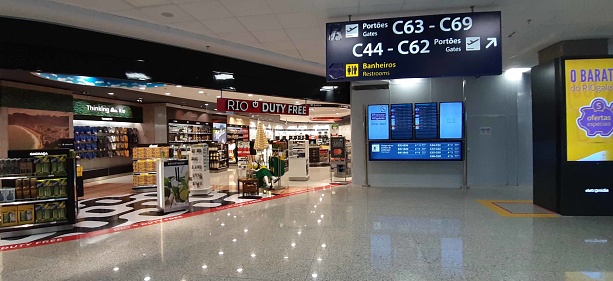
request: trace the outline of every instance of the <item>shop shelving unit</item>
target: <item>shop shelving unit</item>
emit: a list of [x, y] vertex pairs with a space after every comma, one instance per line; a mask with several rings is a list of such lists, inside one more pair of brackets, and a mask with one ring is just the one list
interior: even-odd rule
[[219, 172], [224, 171], [228, 169], [228, 157], [227, 144], [224, 144], [216, 142], [208, 142], [209, 148], [209, 170], [212, 172]]
[[287, 174], [290, 181], [307, 181], [310, 179], [309, 172], [309, 140], [289, 140], [289, 164], [292, 168]]
[[170, 147], [139, 147], [133, 149], [133, 190], [138, 190], [155, 189], [158, 185], [157, 180], [159, 171], [158, 168], [159, 163], [162, 159], [170, 157]]
[[212, 130], [211, 123], [205, 122], [183, 121], [172, 120], [168, 125], [168, 142], [172, 144], [183, 144], [204, 143], [210, 141], [212, 138]]
[[[14, 237], [66, 230], [71, 229], [76, 221], [77, 211], [76, 203], [75, 174], [76, 165], [75, 160], [70, 150], [66, 149], [56, 149], [54, 150], [17, 150], [9, 151], [8, 156], [12, 159], [1, 159], [0, 164], [0, 177], [2, 184], [2, 202], [0, 202], [1, 221], [0, 232], [0, 238]], [[28, 192], [24, 187], [27, 180]], [[14, 169], [15, 163], [19, 165]], [[21, 181], [21, 186], [16, 182]]]

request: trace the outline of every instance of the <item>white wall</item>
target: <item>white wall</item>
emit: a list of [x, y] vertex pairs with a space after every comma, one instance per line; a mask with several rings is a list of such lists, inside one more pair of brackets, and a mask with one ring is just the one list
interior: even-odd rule
[[[507, 75], [500, 76], [476, 77], [467, 78], [464, 89], [466, 98], [468, 158], [468, 183], [472, 186], [494, 186], [515, 185], [531, 181], [531, 114], [529, 88], [522, 79], [512, 79]], [[353, 154], [354, 184], [364, 184], [366, 149], [364, 117], [364, 105], [373, 104], [458, 101], [463, 99], [463, 78], [435, 78], [433, 79], [410, 79], [399, 85], [397, 81], [392, 81], [388, 90], [376, 90], [352, 91], [351, 108]], [[454, 188], [462, 186], [463, 162], [369, 162], [368, 167], [369, 182], [370, 186], [427, 187], [448, 187]], [[481, 127], [491, 128], [491, 135], [480, 135]], [[518, 111], [523, 114], [518, 118]]]

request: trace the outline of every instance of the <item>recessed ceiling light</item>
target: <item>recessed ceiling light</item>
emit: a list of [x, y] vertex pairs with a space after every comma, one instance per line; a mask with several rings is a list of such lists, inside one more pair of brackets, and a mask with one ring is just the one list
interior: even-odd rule
[[176, 85], [177, 88], [181, 88], [183, 86], [179, 85]]
[[210, 105], [208, 104], [208, 103], [204, 105], [206, 106]]
[[113, 92], [109, 92], [108, 95], [112, 95], [111, 96], [115, 94]]
[[213, 109], [216, 111], [217, 111], [217, 109]]
[[252, 94], [248, 94], [249, 97], [252, 97], [254, 95]]
[[139, 87], [140, 90], [145, 90], [147, 88], [145, 87]]
[[336, 113], [336, 115], [339, 115], [339, 113]]
[[217, 98], [221, 98], [221, 96], [216, 96]]
[[200, 91], [197, 93], [201, 94], [204, 94], [204, 91]]
[[257, 99], [260, 101], [262, 101], [262, 98]]
[[300, 104], [300, 102], [298, 101], [294, 102], [297, 104]]
[[171, 93], [167, 92], [166, 91], [165, 95], [171, 95]]

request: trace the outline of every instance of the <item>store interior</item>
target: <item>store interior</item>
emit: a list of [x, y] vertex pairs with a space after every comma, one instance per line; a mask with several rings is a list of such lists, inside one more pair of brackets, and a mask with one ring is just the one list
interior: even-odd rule
[[[209, 152], [207, 161], [210, 180], [210, 191], [238, 191], [238, 180], [252, 174], [255, 165], [277, 170], [272, 172], [276, 182], [249, 194], [261, 195], [267, 192], [278, 194], [308, 187], [316, 182], [323, 183], [341, 180], [347, 182], [351, 179], [350, 158], [339, 174], [336, 164], [330, 165], [330, 138], [343, 136], [350, 146], [350, 107], [346, 104], [276, 97], [231, 91], [217, 90], [154, 82], [145, 82], [12, 70], [0, 70], [0, 80], [4, 89], [17, 89], [63, 95], [70, 109], [65, 110], [70, 121], [66, 126], [64, 139], [74, 139], [74, 153], [83, 188], [77, 195], [82, 199], [152, 191], [156, 189], [154, 159], [187, 159], [195, 145], [206, 144]], [[295, 105], [307, 104], [309, 109], [308, 116], [281, 115], [257, 113], [219, 112], [216, 103], [218, 98], [246, 100], [252, 102], [270, 102]], [[17, 138], [0, 139], [7, 149], [0, 156], [7, 157], [7, 152], [16, 149], [44, 149], [57, 148], [57, 144], [36, 143], [30, 146], [19, 146]], [[13, 114], [7, 112], [7, 121], [0, 124], [10, 130], [20, 125]], [[262, 131], [268, 145], [263, 149], [254, 149], [258, 131]], [[42, 103], [35, 113], [54, 115], [53, 107], [46, 111]], [[145, 153], [141, 152], [155, 147], [163, 151]], [[284, 163], [271, 163], [271, 158]], [[25, 128], [35, 133], [35, 128]]]

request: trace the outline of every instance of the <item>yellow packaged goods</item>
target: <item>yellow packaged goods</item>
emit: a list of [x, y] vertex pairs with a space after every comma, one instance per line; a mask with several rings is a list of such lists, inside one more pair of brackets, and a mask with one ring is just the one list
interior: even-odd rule
[[139, 175], [138, 178], [138, 186], [145, 186], [146, 184], [146, 175]]
[[146, 148], [145, 153], [145, 158], [153, 158], [154, 154], [154, 152], [152, 148]]
[[150, 186], [156, 185], [156, 175], [147, 175], [147, 179], [146, 183], [149, 187]]
[[156, 170], [156, 164], [155, 166], [156, 162], [153, 160], [147, 160], [146, 163], [146, 168], [147, 166], [146, 171], [149, 172], [155, 172]]
[[136, 175], [133, 175], [133, 186], [138, 186], [138, 177], [140, 176]]
[[162, 149], [160, 147], [156, 147], [155, 149], [154, 147], [154, 158], [162, 158]]
[[133, 161], [133, 170], [134, 172], [138, 172], [138, 161]]
[[30, 224], [34, 223], [34, 205], [30, 204], [28, 205], [22, 205], [18, 206], [18, 224]]
[[18, 224], [18, 221], [17, 206], [2, 206], [0, 210], [2, 218], [2, 226], [13, 226]]

